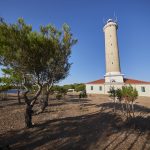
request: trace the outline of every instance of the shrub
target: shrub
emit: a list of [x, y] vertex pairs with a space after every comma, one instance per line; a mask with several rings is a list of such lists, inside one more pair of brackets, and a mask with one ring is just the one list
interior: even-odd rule
[[60, 100], [62, 98], [62, 94], [57, 94], [56, 97], [57, 100]]
[[80, 91], [79, 98], [86, 98], [87, 96], [86, 91], [82, 91], [81, 93]]

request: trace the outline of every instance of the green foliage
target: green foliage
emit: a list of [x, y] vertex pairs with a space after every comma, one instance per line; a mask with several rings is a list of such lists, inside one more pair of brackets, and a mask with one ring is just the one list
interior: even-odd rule
[[57, 94], [56, 97], [57, 100], [60, 100], [62, 98], [62, 94]]
[[116, 95], [117, 99], [121, 102], [123, 99], [123, 94], [122, 89], [117, 89], [116, 91]]
[[49, 82], [47, 83], [56, 82], [63, 79], [68, 75], [71, 63], [69, 63], [69, 59], [71, 52], [71, 47], [76, 44], [77, 40], [73, 39], [72, 35], [70, 32], [70, 28], [67, 24], [63, 24], [62, 31], [57, 30], [53, 25], [41, 26], [40, 32], [32, 31], [32, 26], [26, 24], [22, 18], [19, 18], [17, 22], [13, 24], [8, 24], [1, 18], [0, 25], [0, 63], [5, 66], [9, 66], [11, 68], [16, 72], [21, 74], [22, 76], [26, 76], [30, 74], [31, 76], [32, 82], [39, 81], [42, 83]]
[[51, 90], [52, 91], [58, 92], [60, 94], [66, 95], [67, 91], [67, 89], [66, 89], [62, 86], [61, 86], [56, 85], [52, 87]]
[[0, 87], [0, 92], [6, 91], [12, 89], [14, 87], [7, 85], [3, 85], [1, 86]]
[[[0, 18], [0, 64], [8, 68], [12, 69], [15, 74], [20, 75], [21, 79], [23, 79], [23, 85], [26, 90], [23, 94], [26, 104], [26, 109], [25, 120], [27, 128], [32, 126], [31, 118], [32, 120], [32, 108], [41, 92], [43, 86], [47, 86], [47, 93], [50, 93], [50, 88], [53, 84], [58, 82], [68, 76], [71, 65], [69, 61], [72, 46], [76, 44], [77, 40], [73, 38], [70, 28], [67, 24], [64, 24], [61, 31], [52, 25], [41, 26], [39, 31], [33, 31], [31, 25], [27, 25], [23, 19], [20, 17], [16, 23], [10, 24], [4, 21], [4, 19]], [[29, 86], [32, 90], [36, 84], [38, 90], [35, 95], [31, 98], [27, 95], [29, 92]], [[15, 80], [11, 81], [12, 82]]]
[[[134, 115], [134, 104], [133, 102], [137, 99], [138, 95], [138, 93], [136, 89], [137, 88], [133, 88], [130, 84], [130, 86], [123, 86], [122, 89], [117, 89], [116, 91], [114, 87], [111, 88], [109, 92], [110, 94], [109, 96], [113, 98], [114, 102], [114, 109], [115, 111], [115, 106], [116, 100], [115, 102], [116, 98], [120, 101], [118, 102], [120, 102], [124, 101], [126, 104], [126, 109], [127, 119], [129, 115], [130, 116], [131, 116], [130, 111], [132, 110], [130, 110], [132, 107], [133, 117]], [[124, 107], [122, 102], [122, 109], [123, 111], [121, 112], [124, 112]], [[131, 108], [130, 106], [131, 104]]]
[[78, 92], [81, 91], [85, 90], [85, 84], [79, 83], [80, 84], [75, 83], [74, 84], [64, 85], [63, 87], [68, 90], [69, 89], [73, 89]]
[[1, 79], [1, 83], [5, 85], [9, 85], [14, 87], [15, 89], [15, 87], [18, 88], [20, 87], [21, 89], [21, 84], [23, 79], [22, 79], [20, 74], [16, 72], [13, 71], [15, 70], [8, 68], [2, 68], [1, 70], [4, 75], [4, 76], [0, 78]]
[[110, 87], [110, 90], [108, 92], [110, 97], [114, 99], [115, 99], [116, 95], [116, 91], [114, 87]]
[[56, 85], [54, 85], [51, 89], [51, 91], [59, 91], [60, 90], [60, 86]]
[[68, 84], [70, 85], [65, 85], [63, 86], [66, 90], [71, 89], [75, 89], [75, 85], [73, 84]]
[[121, 101], [123, 99], [125, 99], [129, 102], [134, 101], [136, 98], [137, 100], [138, 94], [137, 90], [130, 85], [131, 86], [123, 86], [122, 89], [117, 89], [116, 91], [114, 87], [111, 87], [109, 93], [111, 94], [109, 96], [113, 98], [116, 98], [116, 96], [118, 100]]
[[52, 87], [51, 91], [56, 92], [56, 99], [59, 100], [61, 99], [63, 95], [65, 96], [67, 92], [67, 91], [64, 87], [56, 85]]
[[76, 92], [80, 91], [84, 91], [85, 89], [85, 84], [76, 84], [75, 87], [75, 91], [78, 91]]
[[87, 96], [85, 89], [84, 91], [80, 92], [79, 97], [80, 98], [86, 98]]
[[66, 95], [67, 91], [64, 87], [61, 87], [59, 92], [63, 94], [64, 95]]
[[125, 99], [129, 102], [132, 102], [136, 100], [138, 96], [138, 91], [130, 85], [131, 86], [126, 86], [122, 87], [122, 94]]

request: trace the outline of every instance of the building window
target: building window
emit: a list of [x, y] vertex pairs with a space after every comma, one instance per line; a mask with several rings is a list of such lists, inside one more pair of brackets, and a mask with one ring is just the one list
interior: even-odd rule
[[113, 65], [113, 62], [112, 63]]
[[141, 87], [141, 91], [144, 92], [145, 92], [145, 87]]
[[112, 47], [112, 42], [111, 45]]
[[102, 91], [102, 86], [99, 86], [99, 90]]
[[111, 38], [111, 35], [110, 36]]
[[93, 86], [91, 86], [91, 90], [93, 90]]

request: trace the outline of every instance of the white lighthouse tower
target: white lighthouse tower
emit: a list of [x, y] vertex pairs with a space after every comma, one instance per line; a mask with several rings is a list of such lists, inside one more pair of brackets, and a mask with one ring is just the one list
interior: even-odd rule
[[115, 20], [114, 22], [112, 19], [109, 19], [103, 29], [105, 38], [105, 52], [106, 68], [106, 73], [104, 77], [105, 77], [105, 83], [123, 83], [123, 74], [121, 74], [120, 62], [119, 55], [118, 43], [117, 38], [117, 33], [118, 25]]
[[109, 94], [110, 88], [113, 87], [116, 89], [121, 89], [123, 85], [124, 86], [128, 86], [130, 85], [137, 89], [139, 96], [146, 96], [150, 97], [150, 82], [145, 81], [126, 78], [124, 78], [124, 76], [121, 72], [120, 63], [119, 52], [117, 36], [117, 32], [118, 26], [117, 22], [111, 19], [109, 19], [103, 28], [105, 39], [105, 51], [106, 69], [106, 73], [104, 76], [104, 78], [96, 80], [86, 83], [86, 90], [87, 94]]

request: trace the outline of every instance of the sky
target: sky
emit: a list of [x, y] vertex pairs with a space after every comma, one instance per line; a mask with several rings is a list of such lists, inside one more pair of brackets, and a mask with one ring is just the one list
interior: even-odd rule
[[59, 84], [84, 83], [102, 78], [104, 78], [105, 72], [105, 55], [104, 38], [103, 27], [106, 21], [110, 18], [117, 18], [118, 23], [119, 27], [118, 32], [118, 39], [120, 58], [121, 68], [121, 72], [127, 77], [141, 80], [150, 81], [150, 0], [0, 0], [0, 16], [4, 18], [7, 22], [12, 23], [16, 22], [17, 18], [22, 17], [24, 18], [26, 23], [32, 25], [34, 30], [39, 30], [39, 26], [41, 25], [54, 24], [59, 30], [65, 22], [71, 27], [71, 31], [74, 38], [78, 39], [78, 43], [72, 48], [72, 52], [70, 60], [72, 64], [69, 75], [69, 76]]

